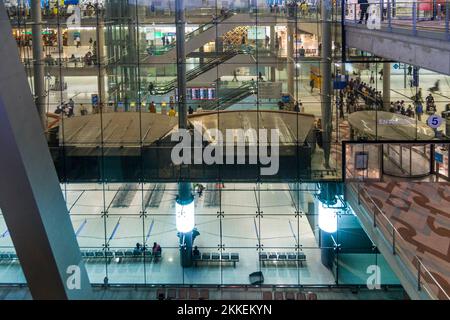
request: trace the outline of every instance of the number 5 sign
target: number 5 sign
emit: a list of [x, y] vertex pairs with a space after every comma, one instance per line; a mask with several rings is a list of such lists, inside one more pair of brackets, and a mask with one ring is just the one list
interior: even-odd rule
[[442, 123], [442, 118], [436, 115], [431, 115], [427, 120], [427, 122], [428, 126], [434, 129], [437, 129]]

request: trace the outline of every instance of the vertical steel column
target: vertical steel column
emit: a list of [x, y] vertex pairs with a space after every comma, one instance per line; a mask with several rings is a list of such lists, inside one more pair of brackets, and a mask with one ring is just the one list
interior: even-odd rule
[[12, 36], [11, 26], [3, 2], [0, 2], [0, 71], [0, 154], [0, 206], [31, 293], [34, 299], [92, 299], [92, 290], [77, 242], [52, 159], [38, 114], [31, 109], [34, 104], [25, 72], [17, 54], [17, 45]]
[[176, 39], [177, 61], [177, 77], [178, 99], [178, 108], [179, 124], [179, 128], [187, 128], [187, 119], [186, 96], [186, 65], [185, 42], [185, 0], [176, 0], [175, 4], [176, 6]]
[[[176, 16], [176, 39], [177, 61], [177, 77], [178, 99], [179, 129], [187, 129], [187, 121], [186, 94], [186, 66], [185, 43], [185, 0], [176, 0], [175, 4]], [[188, 267], [192, 266], [192, 254], [193, 236], [192, 231], [179, 236], [180, 238], [180, 259], [182, 267]], [[191, 184], [188, 182], [180, 182], [178, 185], [178, 200], [182, 203], [193, 201]]]
[[100, 101], [100, 105], [106, 106], [108, 100], [106, 92], [105, 79], [107, 75], [106, 68], [107, 60], [105, 57], [105, 29], [104, 18], [99, 16], [100, 13], [97, 7], [96, 17], [97, 15], [97, 25], [96, 36], [97, 40], [96, 42], [97, 46], [96, 51], [97, 49], [97, 62], [99, 71], [97, 84], [98, 86], [98, 93]]
[[389, 110], [391, 97], [390, 96], [390, 79], [391, 67], [389, 62], [384, 62], [383, 65], [383, 106], [385, 111]]
[[36, 105], [39, 115], [41, 124], [45, 129], [46, 125], [45, 95], [45, 81], [43, 53], [42, 28], [42, 24], [41, 1], [37, 0], [31, 0], [31, 10], [33, 23], [32, 26], [33, 59], [34, 90], [34, 96]]
[[332, 123], [332, 69], [332, 49], [331, 26], [332, 23], [331, 18], [331, 0], [322, 0], [321, 5], [322, 48], [321, 57], [321, 111], [322, 117], [323, 139], [324, 161], [324, 166], [329, 169], [329, 162], [331, 145]]
[[296, 100], [295, 93], [295, 86], [294, 82], [295, 70], [294, 43], [295, 27], [294, 21], [289, 21], [288, 18], [287, 27], [287, 75], [288, 93], [292, 99]]
[[[276, 26], [272, 25], [270, 27], [270, 51], [272, 55], [275, 55], [274, 59], [275, 58], [277, 62], [278, 60], [278, 52], [275, 52], [275, 31], [275, 27]], [[275, 82], [276, 80], [276, 68], [275, 66], [271, 66], [270, 68], [270, 72], [271, 76], [270, 78], [272, 82]]]
[[138, 33], [138, 27], [136, 23], [136, 11], [138, 10], [137, 5], [133, 0], [128, 7], [129, 13], [129, 17], [134, 17], [131, 19], [129, 19], [127, 27], [128, 37], [128, 59], [130, 67], [128, 67], [129, 82], [129, 86], [133, 96], [127, 97], [134, 100], [136, 96], [135, 92], [139, 90], [137, 86], [136, 76], [137, 72], [135, 64], [137, 55], [136, 33]]

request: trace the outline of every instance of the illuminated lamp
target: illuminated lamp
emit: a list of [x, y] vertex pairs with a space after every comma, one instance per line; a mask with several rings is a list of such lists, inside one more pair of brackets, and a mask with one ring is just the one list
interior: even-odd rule
[[323, 231], [329, 233], [335, 233], [337, 230], [337, 213], [339, 209], [331, 207], [327, 207], [322, 203], [320, 203], [318, 209], [318, 220], [319, 228]]
[[186, 233], [191, 232], [194, 228], [195, 224], [195, 220], [194, 216], [195, 212], [194, 199], [189, 203], [182, 203], [177, 199], [175, 207], [176, 211], [176, 227], [178, 231], [182, 233]]

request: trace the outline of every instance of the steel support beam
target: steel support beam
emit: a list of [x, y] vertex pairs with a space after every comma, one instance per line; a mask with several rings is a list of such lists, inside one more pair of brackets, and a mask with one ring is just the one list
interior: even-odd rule
[[287, 24], [287, 77], [288, 93], [292, 98], [292, 99], [296, 100], [295, 91], [295, 83], [294, 79], [295, 75], [295, 61], [294, 52], [295, 30], [295, 26], [293, 21], [288, 21]]
[[391, 66], [389, 62], [384, 62], [383, 65], [383, 106], [385, 111], [389, 111], [391, 97], [390, 94], [390, 82]]
[[330, 0], [322, 0], [321, 5], [322, 44], [321, 55], [321, 111], [322, 117], [323, 139], [324, 161], [324, 166], [328, 168], [329, 164], [331, 144], [332, 124], [332, 74], [331, 70], [332, 66], [332, 56], [331, 19], [331, 7], [332, 5]]
[[[98, 87], [98, 92], [100, 99], [100, 105], [106, 106], [108, 100], [105, 83], [107, 76], [106, 68], [107, 60], [105, 52], [105, 28], [104, 19], [98, 15], [100, 14], [97, 10], [97, 35], [96, 33], [97, 39], [96, 43], [97, 45], [97, 64], [99, 69], [98, 72], [98, 79], [97, 83]], [[134, 43], [134, 39], [129, 42]]]
[[177, 77], [178, 99], [178, 108], [179, 124], [179, 128], [187, 128], [187, 119], [186, 96], [186, 65], [185, 42], [185, 26], [186, 22], [185, 15], [185, 0], [176, 0], [176, 39], [177, 61]]
[[0, 2], [0, 68], [0, 139], [0, 206], [31, 293], [34, 299], [92, 299], [92, 291], [59, 183], [38, 113], [35, 111], [33, 99], [24, 69], [17, 54], [17, 45], [12, 36], [12, 31], [3, 2]]
[[35, 102], [43, 129], [46, 127], [46, 120], [45, 99], [46, 93], [45, 86], [44, 59], [43, 52], [42, 29], [42, 24], [41, 1], [35, 0], [31, 0], [31, 11], [33, 23], [32, 26], [33, 71], [34, 81], [34, 88]]

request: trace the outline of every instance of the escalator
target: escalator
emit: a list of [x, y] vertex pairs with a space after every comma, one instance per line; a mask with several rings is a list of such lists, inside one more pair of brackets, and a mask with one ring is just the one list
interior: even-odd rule
[[210, 110], [208, 111], [217, 110], [224, 110], [239, 102], [252, 95], [257, 93], [257, 87], [256, 82], [252, 81], [248, 81], [243, 84], [239, 87], [227, 90], [226, 92], [215, 100], [212, 100], [199, 105], [204, 110]]
[[[185, 50], [186, 54], [193, 52], [207, 43], [212, 41], [238, 26], [240, 21], [242, 22], [242, 17], [240, 14], [236, 14], [232, 12], [227, 12], [217, 18], [212, 20], [189, 33], [185, 37]], [[148, 55], [143, 59], [142, 63], [162, 63], [175, 62], [176, 58], [176, 40], [171, 43], [163, 46], [151, 46], [146, 49]]]
[[[186, 73], [186, 81], [189, 82], [208, 71], [212, 70], [218, 66], [239, 55], [251, 55], [252, 53], [251, 49], [245, 49], [243, 50], [231, 50], [226, 52], [222, 55], [216, 58], [210, 60], [206, 63], [198, 66], [191, 70]], [[155, 85], [153, 89], [149, 94], [156, 95], [162, 95], [167, 94], [175, 89], [177, 85], [177, 79], [174, 79], [161, 85]], [[142, 88], [145, 90], [149, 88]], [[215, 79], [210, 80], [214, 81]]]

